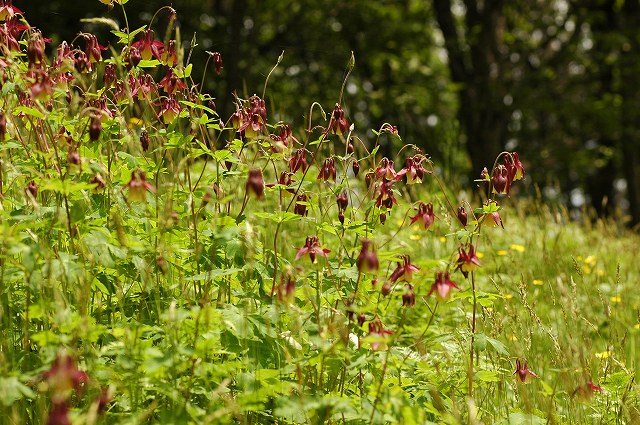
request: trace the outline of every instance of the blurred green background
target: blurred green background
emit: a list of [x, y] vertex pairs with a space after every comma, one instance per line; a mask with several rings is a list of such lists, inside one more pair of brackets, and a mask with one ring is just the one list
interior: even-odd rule
[[[346, 86], [343, 105], [350, 121], [356, 122], [360, 136], [372, 138], [371, 129], [378, 129], [385, 121], [397, 126], [404, 142], [416, 144], [446, 168], [450, 182], [468, 186], [502, 149], [519, 151], [529, 176], [525, 190], [534, 196], [578, 210], [590, 206], [599, 215], [617, 215], [632, 226], [640, 221], [640, 2], [624, 0], [484, 0], [380, 0], [298, 0], [186, 0], [173, 2], [131, 0], [125, 6], [132, 29], [148, 24], [159, 7], [170, 4], [178, 11], [178, 25], [183, 46], [187, 51], [194, 33], [198, 44], [192, 55], [195, 81], [200, 81], [207, 51], [221, 52], [225, 69], [219, 77], [210, 65], [204, 80], [206, 88], [216, 99], [218, 111], [224, 120], [233, 112], [233, 92], [242, 97], [262, 92], [266, 76], [284, 50], [284, 60], [271, 77], [266, 97], [271, 123], [281, 119], [293, 125], [300, 135], [311, 104], [317, 100], [328, 112], [337, 101], [351, 51], [355, 54], [356, 66]], [[39, 27], [55, 46], [61, 39], [72, 40], [80, 30], [94, 32], [104, 44], [111, 39], [108, 27], [79, 21], [88, 17], [107, 16], [124, 28], [123, 11], [117, 4], [111, 11], [99, 1], [58, 0], [33, 2], [14, 0], [31, 25]], [[159, 12], [152, 26], [162, 39], [167, 26], [167, 12]], [[390, 150], [393, 139], [383, 139], [383, 149]]]

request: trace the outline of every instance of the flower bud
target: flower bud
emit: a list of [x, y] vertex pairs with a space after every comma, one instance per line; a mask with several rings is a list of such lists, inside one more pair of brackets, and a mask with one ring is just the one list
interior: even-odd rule
[[466, 227], [468, 220], [468, 216], [466, 211], [464, 207], [462, 206], [461, 205], [458, 209], [457, 213], [457, 217], [459, 221], [462, 225], [464, 227]]
[[91, 122], [89, 128], [89, 137], [91, 141], [97, 141], [100, 136], [102, 129], [101, 120], [97, 117], [94, 116], [91, 120]]
[[140, 144], [143, 151], [145, 152], [148, 150], [150, 141], [149, 138], [148, 132], [144, 129], [143, 129], [140, 136]]
[[339, 208], [339, 210], [343, 211], [347, 208], [348, 204], [348, 198], [347, 193], [348, 192], [344, 191], [339, 195], [338, 194], [336, 201]]
[[360, 165], [358, 161], [356, 160], [355, 159], [352, 165], [353, 174], [357, 177], [359, 173], [360, 169]]
[[32, 180], [33, 181], [29, 182], [26, 189], [31, 196], [35, 199], [37, 196], [38, 187], [37, 187], [36, 183]]
[[364, 313], [359, 313], [357, 317], [357, 322], [359, 326], [363, 326], [364, 322], [366, 321], [366, 317]]
[[222, 58], [220, 53], [215, 51], [212, 55], [213, 60], [216, 71], [218, 75], [220, 75], [223, 68]]
[[405, 284], [405, 292], [402, 297], [403, 305], [403, 306], [408, 307], [414, 306], [415, 304], [415, 300], [416, 296], [414, 291], [413, 289], [413, 285], [409, 284]]
[[338, 214], [338, 218], [341, 224], [345, 224], [344, 223], [345, 218], [344, 211], [340, 210]]
[[385, 281], [385, 282], [382, 287], [381, 290], [382, 295], [386, 297], [387, 296], [391, 293], [391, 285], [389, 281]]
[[74, 150], [70, 151], [67, 156], [67, 164], [78, 166], [81, 165], [81, 158], [78, 152]]
[[141, 53], [140, 52], [136, 47], [132, 46], [128, 49], [127, 56], [127, 61], [126, 59], [127, 68], [131, 69], [130, 68], [138, 66], [138, 65], [142, 59]]

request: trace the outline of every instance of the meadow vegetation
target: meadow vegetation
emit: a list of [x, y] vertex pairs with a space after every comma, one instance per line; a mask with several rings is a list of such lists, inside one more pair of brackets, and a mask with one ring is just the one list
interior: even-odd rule
[[[496, 158], [469, 187], [454, 190], [456, 170], [446, 170], [452, 181], [444, 181], [442, 168], [411, 141], [401, 141], [392, 122], [368, 130], [351, 121], [341, 94], [334, 105], [309, 104], [304, 129], [273, 120], [265, 100], [269, 79], [249, 99], [236, 98], [235, 112], [226, 118], [217, 115], [214, 93], [201, 92], [202, 82], [191, 80], [190, 52], [172, 38], [175, 10], [162, 7], [148, 24], [113, 30], [120, 44], [104, 47], [91, 33], [51, 48], [52, 56], [45, 55], [46, 40], [8, 0], [0, 1], [0, 73], [1, 89], [0, 138], [0, 422], [9, 424], [266, 423], [435, 423], [456, 424], [639, 423], [640, 387], [635, 383], [640, 325], [638, 237], [612, 222], [574, 223], [562, 207], [543, 204], [538, 197], [521, 197], [521, 179], [532, 179], [515, 152], [496, 152]], [[224, 57], [211, 51], [204, 78], [224, 73]], [[381, 140], [394, 139], [402, 148], [388, 159], [378, 152]], [[346, 69], [346, 81], [356, 62], [353, 56]]]

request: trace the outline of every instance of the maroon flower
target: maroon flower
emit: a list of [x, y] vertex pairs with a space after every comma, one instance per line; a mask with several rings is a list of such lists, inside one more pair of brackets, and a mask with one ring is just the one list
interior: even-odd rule
[[12, 5], [12, 0], [0, 0], [0, 21], [6, 21], [12, 18], [17, 14], [24, 14], [18, 8]]
[[413, 289], [413, 285], [409, 284], [405, 284], [405, 292], [402, 297], [403, 305], [403, 306], [408, 307], [414, 306], [415, 304], [416, 297], [415, 293]]
[[304, 148], [297, 150], [293, 155], [289, 161], [289, 170], [294, 173], [300, 169], [304, 172], [307, 170], [308, 166], [306, 158], [306, 152]]
[[297, 260], [301, 258], [304, 255], [308, 254], [310, 258], [312, 263], [316, 263], [316, 256], [319, 255], [323, 256], [326, 258], [328, 253], [332, 251], [327, 249], [320, 246], [318, 236], [307, 236], [304, 247], [299, 248], [295, 248], [298, 252], [295, 258]]
[[411, 219], [411, 224], [412, 224], [420, 220], [422, 221], [422, 225], [424, 230], [428, 230], [431, 226], [435, 220], [435, 216], [433, 211], [433, 207], [432, 203], [425, 204], [424, 202], [420, 202], [417, 209], [417, 213], [414, 217], [410, 217]]
[[459, 288], [454, 282], [450, 280], [450, 276], [448, 272], [438, 271], [435, 275], [435, 281], [431, 287], [428, 296], [435, 292], [438, 299], [441, 300], [446, 300], [449, 296], [452, 288], [459, 289]]
[[596, 385], [591, 381], [587, 381], [587, 382], [577, 387], [572, 394], [572, 396], [577, 395], [580, 400], [584, 402], [588, 402], [592, 399], [595, 392], [601, 393], [604, 391], [602, 387]]
[[362, 239], [362, 247], [360, 253], [357, 258], [356, 263], [358, 270], [361, 272], [377, 271], [379, 268], [379, 263], [377, 255], [371, 241], [367, 239]]
[[306, 194], [302, 193], [298, 195], [296, 199], [296, 203], [294, 207], [294, 212], [299, 215], [302, 216], [306, 216], [308, 212], [307, 211], [307, 198]]
[[398, 179], [397, 174], [394, 168], [394, 161], [388, 159], [388, 158], [384, 157], [381, 161], [379, 167], [376, 169], [375, 174], [376, 178], [386, 181], [395, 181]]
[[140, 145], [143, 151], [145, 152], [148, 150], [150, 142], [149, 135], [146, 129], [141, 130], [140, 140]]
[[346, 120], [344, 112], [340, 105], [336, 104], [333, 111], [330, 119], [329, 126], [328, 126], [334, 134], [344, 134], [348, 131], [349, 127], [348, 121]]
[[468, 216], [466, 211], [464, 207], [462, 206], [461, 205], [458, 209], [457, 213], [457, 217], [459, 221], [462, 225], [464, 227], [466, 227], [468, 220]]
[[370, 322], [368, 326], [369, 330], [369, 335], [375, 339], [371, 344], [371, 349], [375, 351], [378, 350], [386, 350], [388, 347], [387, 340], [386, 336], [394, 334], [391, 331], [384, 329], [382, 322], [379, 318], [376, 318]]
[[330, 180], [336, 181], [337, 173], [335, 162], [335, 158], [331, 157], [324, 160], [323, 165], [318, 175], [317, 179], [319, 180], [323, 179], [326, 183]]
[[470, 243], [466, 251], [463, 245], [459, 249], [459, 256], [457, 260], [457, 267], [456, 269], [461, 271], [465, 278], [468, 276], [468, 273], [473, 271], [480, 266], [479, 260], [475, 252], [475, 247]]
[[347, 208], [348, 204], [348, 196], [346, 191], [344, 191], [339, 195], [337, 196], [336, 201], [337, 204], [340, 211], [344, 211]]
[[132, 171], [131, 179], [127, 186], [129, 189], [129, 201], [146, 201], [146, 191], [148, 190], [155, 193], [156, 191], [155, 187], [149, 183], [146, 179], [145, 173], [141, 170], [137, 169]]
[[215, 52], [211, 54], [213, 59], [214, 64], [217, 74], [220, 75], [223, 68], [223, 64], [221, 55], [219, 52]]
[[162, 63], [170, 67], [174, 67], [177, 64], [178, 60], [176, 48], [176, 40], [169, 40], [164, 50], [161, 54], [161, 63]]
[[500, 164], [493, 171], [491, 182], [492, 186], [492, 192], [498, 194], [508, 194], [510, 185], [509, 172], [507, 168], [504, 165]]
[[101, 121], [99, 117], [95, 116], [91, 118], [91, 124], [90, 122], [88, 133], [89, 131], [89, 137], [91, 141], [95, 141], [98, 140], [102, 131], [102, 126]]
[[376, 207], [382, 207], [390, 209], [392, 208], [393, 204], [397, 204], [392, 188], [394, 181], [387, 181], [378, 183], [378, 195], [375, 203]]
[[53, 390], [53, 404], [62, 403], [70, 398], [72, 390], [79, 391], [82, 385], [87, 382], [89, 378], [86, 372], [79, 370], [74, 359], [64, 352], [60, 352], [57, 356], [49, 370], [45, 371], [42, 376]]
[[177, 76], [172, 68], [168, 68], [166, 76], [157, 84], [161, 87], [167, 92], [167, 94], [171, 95], [177, 90], [175, 89], [182, 90], [186, 87], [185, 86], [184, 82]]
[[291, 304], [295, 299], [295, 295], [296, 281], [295, 276], [291, 267], [287, 267], [282, 276], [281, 281], [277, 288], [277, 296], [279, 301], [285, 304]]
[[516, 359], [516, 369], [513, 374], [514, 375], [518, 374], [517, 375], [521, 382], [524, 383], [526, 380], [528, 376], [532, 376], [536, 378], [540, 377], [537, 375], [528, 368], [528, 363], [525, 359], [523, 363], [518, 359]]
[[420, 268], [410, 263], [410, 256], [406, 255], [401, 255], [402, 262], [397, 262], [397, 267], [391, 275], [389, 280], [394, 283], [397, 281], [404, 281], [410, 283], [412, 280], [413, 273], [419, 271]]
[[161, 55], [164, 49], [164, 45], [162, 42], [155, 40], [155, 35], [153, 30], [147, 29], [140, 34], [139, 40], [133, 43], [132, 47], [136, 48], [140, 53], [142, 60], [150, 60], [153, 56], [158, 60], [162, 59]]
[[36, 184], [33, 180], [29, 182], [26, 188], [26, 190], [34, 199], [38, 196], [37, 195], [38, 188]]
[[116, 67], [115, 64], [111, 63], [107, 63], [105, 66], [103, 77], [103, 81], [105, 88], [109, 88], [113, 86], [115, 83], [117, 79], [116, 71]]
[[398, 136], [398, 130], [397, 126], [386, 123], [381, 127], [381, 132], [387, 132], [395, 136]]
[[357, 177], [359, 173], [360, 169], [360, 165], [358, 161], [357, 160], [354, 160], [353, 164], [352, 162], [352, 168], [354, 176]]
[[91, 34], [83, 34], [85, 41], [86, 45], [85, 52], [87, 56], [91, 62], [99, 62], [102, 60], [101, 55], [101, 51], [107, 50], [109, 48], [99, 44], [95, 35]]
[[430, 174], [431, 172], [427, 170], [422, 166], [422, 162], [425, 158], [421, 155], [417, 155], [406, 159], [405, 163], [405, 167], [399, 172], [397, 174], [398, 178], [406, 175], [407, 179], [407, 184], [421, 183], [423, 179], [425, 174]]
[[265, 186], [263, 177], [261, 169], [253, 169], [249, 171], [248, 178], [246, 185], [247, 192], [255, 194], [257, 198], [262, 198], [264, 191]]
[[142, 59], [142, 57], [139, 49], [136, 47], [132, 45], [126, 52], [125, 56], [126, 60], [127, 68], [135, 67], [139, 64]]
[[176, 100], [174, 96], [168, 96], [162, 103], [161, 109], [157, 117], [162, 118], [163, 122], [167, 125], [171, 123], [177, 118], [180, 113], [181, 109], [179, 104]]

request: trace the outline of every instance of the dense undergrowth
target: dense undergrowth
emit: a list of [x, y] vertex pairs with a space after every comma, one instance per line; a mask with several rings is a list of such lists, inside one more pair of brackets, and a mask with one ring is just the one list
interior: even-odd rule
[[[410, 143], [389, 160], [378, 153], [380, 138], [398, 138], [396, 129], [386, 122], [374, 131], [358, 128], [344, 113], [341, 95], [330, 114], [314, 103], [306, 113], [307, 128], [292, 131], [285, 123], [271, 121], [262, 95], [237, 100], [236, 114], [220, 119], [212, 95], [200, 92], [179, 42], [171, 39], [174, 10], [162, 8], [149, 26], [113, 31], [121, 40], [103, 60], [103, 48], [91, 34], [80, 34], [73, 44], [61, 44], [49, 60], [41, 32], [27, 26], [18, 9], [2, 1], [2, 67], [0, 257], [0, 417], [3, 423], [429, 423], [636, 423], [640, 418], [635, 372], [640, 318], [639, 272], [634, 260], [638, 239], [605, 222], [588, 229], [568, 222], [565, 214], [507, 196], [524, 172], [516, 153], [503, 152], [477, 182], [480, 192], [457, 199], [445, 186], [426, 153]], [[224, 71], [221, 56], [212, 52], [210, 78]], [[156, 41], [154, 27], [167, 28], [165, 42]]]

